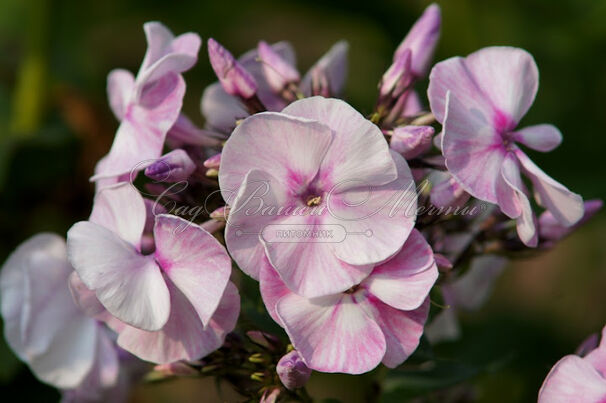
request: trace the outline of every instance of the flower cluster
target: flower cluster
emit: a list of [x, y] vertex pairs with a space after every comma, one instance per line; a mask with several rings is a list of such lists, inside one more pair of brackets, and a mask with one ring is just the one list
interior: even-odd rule
[[[341, 99], [347, 76], [347, 42], [338, 42], [303, 75], [297, 70], [294, 51], [288, 42], [261, 43], [237, 59], [213, 38], [207, 41], [209, 61], [219, 80], [205, 89], [200, 105], [206, 126], [199, 129], [181, 110], [186, 87], [182, 74], [196, 64], [202, 41], [194, 32], [175, 36], [158, 22], [144, 24], [148, 48], [137, 76], [123, 69], [109, 73], [107, 87], [110, 107], [120, 123], [110, 152], [99, 161], [91, 179], [97, 188], [90, 218], [72, 225], [66, 240], [55, 234], [39, 234], [23, 243], [6, 261], [0, 277], [5, 336], [11, 347], [39, 379], [64, 391], [65, 400], [124, 400], [130, 386], [150, 370], [144, 362], [154, 363], [156, 376], [204, 374], [227, 377], [244, 393], [268, 402], [283, 398], [306, 400], [301, 389], [313, 371], [361, 374], [383, 364], [391, 369], [402, 364], [417, 348], [424, 333], [431, 342], [457, 336], [456, 311], [476, 309], [487, 297], [491, 286], [507, 260], [524, 250], [550, 248], [601, 209], [601, 201], [585, 201], [543, 172], [527, 155], [523, 147], [547, 153], [559, 145], [563, 137], [555, 126], [543, 124], [517, 128], [538, 91], [538, 69], [530, 53], [513, 47], [490, 47], [431, 66], [440, 31], [440, 8], [431, 4], [395, 51], [392, 63], [379, 81], [375, 109], [366, 117]], [[567, 357], [552, 371], [541, 392], [542, 400], [552, 402], [567, 380], [586, 385], [603, 398], [606, 388], [599, 360], [601, 346], [585, 358]], [[280, 336], [254, 329], [241, 338], [239, 292], [242, 276], [232, 265], [256, 281], [268, 315], [285, 331]], [[430, 298], [441, 297], [450, 308], [430, 316]], [[429, 112], [418, 94], [418, 83], [428, 76]], [[538, 220], [527, 185], [531, 184], [536, 204], [544, 209]], [[238, 367], [238, 377], [229, 370]]]

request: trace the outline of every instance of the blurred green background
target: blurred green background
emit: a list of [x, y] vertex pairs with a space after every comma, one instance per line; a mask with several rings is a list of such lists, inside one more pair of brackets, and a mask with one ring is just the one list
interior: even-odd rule
[[[96, 161], [109, 149], [117, 124], [106, 103], [105, 84], [106, 74], [117, 66], [137, 71], [146, 47], [141, 25], [148, 20], [160, 20], [177, 33], [196, 31], [205, 39], [212, 35], [237, 55], [256, 46], [257, 40], [289, 40], [296, 47], [299, 70], [304, 71], [339, 38], [350, 42], [350, 72], [346, 97], [361, 112], [370, 113], [375, 101], [377, 81], [390, 63], [392, 52], [428, 2], [407, 0], [379, 1], [254, 1], [135, 1], [1, 0], [0, 9], [0, 262], [17, 244], [38, 231], [55, 231], [63, 235], [73, 222], [85, 218], [90, 211], [93, 187], [87, 182]], [[604, 287], [606, 283], [606, 221], [603, 213], [561, 245], [539, 258], [512, 263], [499, 282], [489, 304], [476, 314], [463, 317], [464, 340], [437, 348], [453, 367], [415, 388], [396, 389], [390, 401], [405, 401], [411, 394], [420, 394], [415, 401], [525, 402], [535, 400], [538, 389], [550, 367], [564, 354], [571, 353], [586, 336], [601, 329], [606, 322]], [[447, 0], [438, 2], [443, 10], [443, 30], [435, 61], [491, 45], [509, 45], [525, 48], [535, 56], [542, 78], [537, 99], [522, 124], [552, 122], [564, 133], [564, 144], [548, 155], [533, 153], [532, 157], [546, 172], [586, 198], [606, 198], [604, 159], [606, 136], [604, 132], [606, 73], [606, 0]], [[59, 395], [35, 381], [26, 369], [19, 365], [2, 341], [0, 345], [0, 383], [4, 392], [17, 391], [25, 401], [55, 401]], [[351, 402], [369, 400], [369, 376], [314, 375], [310, 384], [311, 395]], [[221, 401], [213, 392], [213, 383], [197, 381], [139, 387], [133, 401]], [[188, 85], [184, 110], [200, 125], [199, 101], [204, 87], [214, 80], [204, 46], [197, 66], [185, 75]], [[445, 394], [426, 395], [422, 388], [445, 388], [457, 382], [459, 374], [468, 379]]]

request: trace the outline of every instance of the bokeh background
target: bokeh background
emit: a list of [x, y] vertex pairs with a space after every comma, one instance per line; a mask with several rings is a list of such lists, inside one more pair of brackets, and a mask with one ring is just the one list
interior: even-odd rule
[[[205, 39], [212, 36], [237, 54], [256, 46], [257, 40], [289, 40], [296, 47], [299, 70], [304, 71], [337, 40], [345, 38], [350, 44], [350, 76], [345, 97], [363, 113], [372, 112], [378, 79], [390, 63], [392, 52], [428, 2], [408, 0], [325, 1], [303, 0], [284, 2], [261, 0], [254, 1], [66, 0], [0, 0], [0, 246], [0, 262], [18, 244], [38, 231], [53, 231], [64, 234], [73, 222], [88, 217], [94, 188], [87, 182], [96, 161], [109, 150], [117, 124], [106, 103], [105, 80], [111, 68], [122, 67], [136, 72], [146, 48], [141, 24], [152, 19], [164, 22], [176, 33], [196, 31]], [[475, 314], [463, 317], [463, 340], [441, 346], [436, 350], [453, 364], [430, 378], [412, 379], [389, 396], [390, 401], [441, 401], [450, 401], [442, 394], [426, 394], [428, 389], [447, 388], [452, 401], [521, 402], [536, 400], [537, 390], [552, 364], [606, 323], [606, 216], [601, 214], [554, 250], [539, 257], [511, 263], [498, 283], [488, 304]], [[549, 174], [586, 198], [606, 198], [605, 162], [606, 134], [604, 130], [606, 82], [606, 0], [447, 0], [438, 2], [443, 10], [443, 30], [435, 61], [468, 53], [488, 45], [509, 45], [525, 48], [533, 54], [539, 66], [541, 80], [538, 97], [522, 124], [552, 122], [564, 133], [564, 144], [548, 155], [533, 153], [532, 158]], [[37, 382], [0, 340], [0, 384], [4, 393], [18, 392], [23, 401], [56, 401], [59, 394]], [[234, 397], [216, 395], [213, 382], [191, 380], [144, 387], [137, 389], [132, 401], [228, 401]], [[370, 376], [313, 375], [309, 388], [312, 396], [351, 402], [374, 400]], [[184, 110], [200, 125], [199, 101], [204, 87], [214, 80], [204, 46], [197, 66], [185, 75], [188, 85]]]

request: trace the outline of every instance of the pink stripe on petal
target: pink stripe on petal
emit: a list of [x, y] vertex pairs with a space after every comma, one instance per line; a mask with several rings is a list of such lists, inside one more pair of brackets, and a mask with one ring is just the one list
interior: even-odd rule
[[304, 179], [302, 184], [297, 183], [295, 188], [287, 189], [293, 194], [298, 193], [303, 185], [309, 183], [315, 176], [332, 140], [332, 134], [330, 128], [318, 122], [289, 116], [272, 112], [265, 112], [249, 117], [236, 128], [226, 143], [222, 153], [222, 167], [219, 174], [219, 181], [224, 199], [228, 201], [229, 195], [225, 192], [237, 192], [247, 173], [252, 169], [262, 169], [284, 184], [293, 184], [289, 179], [294, 173]]
[[501, 137], [492, 126], [489, 116], [483, 114], [472, 105], [466, 104], [453, 91], [447, 95], [447, 110], [444, 121], [442, 148], [448, 169], [461, 184], [467, 192], [479, 199], [493, 203], [497, 202], [496, 184], [500, 175], [501, 167], [506, 154]]
[[396, 164], [391, 156], [388, 145], [382, 133], [378, 128], [352, 107], [342, 100], [317, 97], [303, 99], [295, 102], [286, 107], [282, 112], [288, 115], [318, 121], [328, 126], [334, 134], [334, 138], [324, 157], [319, 171], [320, 179], [318, 185], [327, 191], [337, 184], [339, 193], [349, 188], [367, 185], [378, 186], [393, 182], [398, 176]]

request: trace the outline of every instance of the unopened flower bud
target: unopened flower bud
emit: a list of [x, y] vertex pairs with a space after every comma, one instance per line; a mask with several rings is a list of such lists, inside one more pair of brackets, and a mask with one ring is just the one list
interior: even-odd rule
[[230, 52], [212, 38], [207, 43], [210, 62], [223, 88], [228, 94], [246, 99], [253, 97], [257, 90], [257, 84], [254, 78], [233, 56]]
[[386, 97], [397, 98], [410, 86], [414, 78], [411, 72], [411, 51], [407, 48], [402, 54], [397, 57], [387, 71], [383, 75], [379, 87], [379, 97]]
[[258, 44], [258, 52], [266, 79], [269, 85], [275, 92], [279, 93], [290, 84], [299, 82], [300, 76], [296, 68], [289, 63], [276, 52], [270, 45], [263, 41]]
[[184, 145], [203, 146], [213, 147], [221, 144], [221, 135], [208, 130], [199, 129], [185, 114], [180, 114], [178, 118], [169, 131], [167, 135], [167, 141], [173, 148], [180, 147]]
[[171, 363], [156, 365], [153, 370], [166, 376], [185, 376], [194, 375], [199, 372], [194, 368], [182, 361], [179, 361]]
[[319, 95], [327, 97], [333, 96], [339, 96], [343, 90], [347, 75], [347, 65], [348, 43], [344, 41], [339, 41], [315, 64], [304, 77], [301, 83], [301, 89], [306, 96]]
[[218, 170], [220, 166], [221, 157], [221, 153], [218, 153], [204, 161], [203, 164], [206, 168], [212, 169], [216, 169]]
[[176, 149], [166, 154], [147, 167], [144, 172], [147, 177], [160, 182], [177, 182], [185, 180], [196, 170], [196, 165], [185, 151], [181, 149]]
[[267, 333], [257, 330], [251, 330], [245, 334], [255, 343], [271, 351], [275, 351], [279, 348], [282, 348], [282, 343], [277, 337]]
[[456, 180], [456, 179], [449, 174], [444, 173], [442, 179], [437, 181], [432, 188], [430, 194], [430, 200], [433, 205], [440, 208], [457, 207], [461, 207], [468, 201], [470, 196]]
[[434, 257], [437, 267], [443, 271], [447, 271], [453, 268], [453, 265], [451, 261], [443, 255], [441, 254], [436, 253], [435, 252]]
[[269, 389], [265, 390], [260, 400], [260, 403], [276, 403], [280, 394], [280, 390], [279, 388], [275, 388], [273, 389]]
[[277, 373], [281, 381], [287, 389], [291, 390], [302, 387], [306, 384], [311, 374], [312, 370], [305, 364], [300, 355], [295, 349], [282, 357], [279, 361], [276, 368]]
[[229, 208], [228, 206], [224, 206], [218, 208], [210, 213], [210, 218], [217, 220], [227, 221], [229, 212]]
[[584, 212], [582, 218], [572, 226], [567, 227], [562, 224], [555, 218], [551, 212], [547, 211], [541, 214], [538, 222], [539, 224], [539, 234], [543, 244], [543, 246], [549, 246], [567, 236], [577, 228], [586, 223], [590, 219], [602, 208], [603, 204], [602, 200], [596, 199], [584, 201]]
[[440, 34], [441, 18], [441, 14], [440, 7], [436, 4], [432, 4], [427, 8], [419, 19], [415, 23], [397, 49], [394, 56], [394, 60], [407, 50], [412, 52], [411, 70], [416, 77], [421, 77], [425, 75], [429, 69]]
[[394, 150], [403, 155], [405, 159], [412, 159], [429, 151], [432, 145], [432, 138], [434, 134], [434, 128], [430, 126], [402, 126], [394, 128], [390, 143], [390, 147]]

